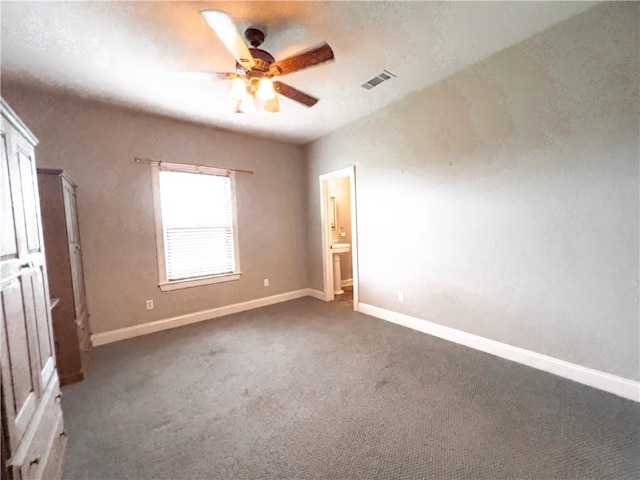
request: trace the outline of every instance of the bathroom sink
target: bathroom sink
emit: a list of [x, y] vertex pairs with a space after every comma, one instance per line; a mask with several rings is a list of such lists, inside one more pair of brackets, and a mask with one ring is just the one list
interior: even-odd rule
[[340, 258], [342, 253], [346, 253], [350, 251], [350, 243], [337, 243], [329, 245], [332, 253], [333, 273], [333, 280], [334, 294], [340, 294], [344, 293], [341, 287], [341, 262]]
[[350, 251], [350, 244], [348, 243], [337, 243], [331, 245], [331, 249], [333, 253], [345, 253]]

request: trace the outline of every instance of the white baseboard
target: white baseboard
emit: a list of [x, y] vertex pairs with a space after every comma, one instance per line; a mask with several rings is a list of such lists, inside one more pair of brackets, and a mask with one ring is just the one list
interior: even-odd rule
[[[541, 370], [635, 401], [640, 403], [640, 382], [627, 379], [500, 342], [417, 318], [364, 303], [359, 303], [358, 308], [359, 312], [426, 333], [434, 336]], [[324, 292], [308, 288], [183, 315], [92, 335], [91, 339], [93, 346], [97, 346], [186, 325], [307, 296], [325, 300]]]
[[[294, 291], [234, 304], [201, 311], [123, 328], [91, 335], [91, 339], [93, 346], [97, 346], [169, 329], [203, 321], [227, 315], [295, 299], [306, 296], [315, 296], [315, 290], [309, 289], [303, 289]], [[319, 292], [322, 296], [324, 299], [324, 294]]]
[[334, 295], [332, 290], [326, 292], [314, 289], [309, 288], [308, 290], [309, 292], [309, 296], [316, 298], [323, 301], [333, 301], [334, 299]]
[[353, 278], [351, 278], [347, 279], [341, 280], [341, 287], [350, 286], [354, 285], [353, 284]]
[[635, 401], [640, 403], [640, 382], [624, 378], [520, 348], [424, 320], [364, 303], [360, 303], [357, 311], [444, 339], [456, 343], [544, 371]]
[[324, 301], [325, 299], [325, 295], [323, 291], [321, 291], [309, 288], [308, 291], [308, 295], [310, 296]]

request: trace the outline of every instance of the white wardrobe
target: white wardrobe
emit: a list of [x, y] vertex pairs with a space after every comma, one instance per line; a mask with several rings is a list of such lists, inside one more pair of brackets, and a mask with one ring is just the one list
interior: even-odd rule
[[0, 250], [0, 370], [2, 386], [2, 478], [19, 479], [60, 479], [66, 441], [60, 404], [61, 398], [54, 350], [49, 295], [34, 152], [37, 140], [7, 104], [1, 99], [0, 151], [1, 159], [0, 197], [1, 201]]

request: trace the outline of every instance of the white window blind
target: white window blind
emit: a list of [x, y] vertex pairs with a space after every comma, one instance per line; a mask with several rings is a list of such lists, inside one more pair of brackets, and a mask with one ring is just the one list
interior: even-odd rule
[[236, 269], [232, 203], [231, 180], [228, 175], [214, 175], [164, 170], [159, 171], [159, 180], [166, 273], [166, 281], [174, 281], [234, 273]]

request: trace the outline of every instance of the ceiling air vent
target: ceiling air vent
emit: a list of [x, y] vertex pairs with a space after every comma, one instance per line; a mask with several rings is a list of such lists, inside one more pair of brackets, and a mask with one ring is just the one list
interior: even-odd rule
[[361, 84], [363, 88], [369, 90], [386, 81], [397, 76], [387, 70], [383, 70], [383, 72], [365, 83]]

